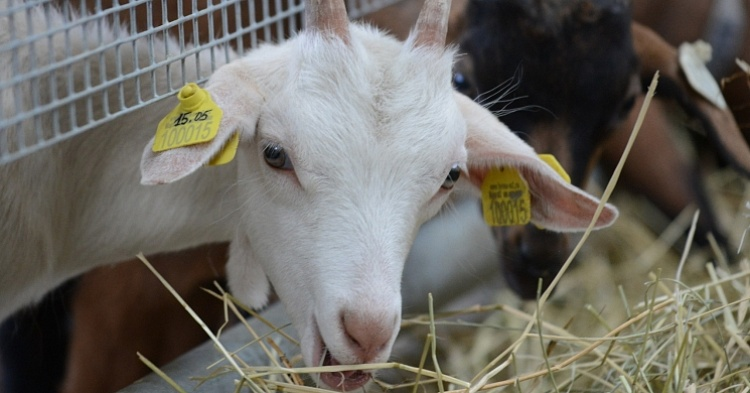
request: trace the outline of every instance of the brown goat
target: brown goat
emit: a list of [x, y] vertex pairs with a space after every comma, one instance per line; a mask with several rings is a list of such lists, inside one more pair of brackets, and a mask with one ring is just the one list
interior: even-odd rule
[[[662, 102], [655, 105], [624, 170], [620, 184], [641, 192], [672, 217], [691, 204], [701, 208], [697, 239], [702, 244], [711, 232], [725, 248], [728, 244], [714, 216], [702, 185], [696, 164], [678, 150], [664, 118], [665, 111], [683, 110], [709, 136], [717, 150], [743, 174], [750, 174], [750, 154], [728, 112], [713, 107], [687, 86], [677, 65], [676, 51], [644, 28], [631, 24], [630, 3], [620, 0], [533, 1], [529, 0], [470, 0], [466, 10], [466, 29], [461, 40], [461, 50], [468, 54], [457, 67], [456, 86], [486, 105], [540, 153], [553, 153], [569, 173], [574, 185], [584, 186], [600, 157], [605, 168], [612, 168], [619, 158], [630, 130], [629, 125], [642, 95], [642, 80], [648, 81], [657, 69], [663, 74], [656, 95]], [[503, 244], [502, 266], [510, 286], [523, 297], [534, 298], [540, 277], [547, 285], [568, 256], [568, 237], [532, 226], [495, 229]]]

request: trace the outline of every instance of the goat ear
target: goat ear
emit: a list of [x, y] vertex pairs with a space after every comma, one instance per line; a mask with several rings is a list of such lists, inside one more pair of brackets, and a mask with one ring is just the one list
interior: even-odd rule
[[[598, 200], [579, 189], [569, 184], [537, 156], [533, 149], [514, 134], [491, 113], [461, 94], [455, 92], [458, 105], [466, 121], [467, 127], [466, 147], [468, 154], [468, 162], [469, 180], [474, 188], [480, 188], [487, 174], [492, 168], [511, 167], [515, 168], [527, 183], [531, 194], [532, 222], [547, 229], [561, 232], [583, 230], [587, 228], [599, 204]], [[595, 224], [595, 228], [601, 228], [612, 224], [619, 214], [614, 206], [606, 204]]]
[[750, 178], [750, 150], [732, 114], [726, 109], [721, 109], [715, 106], [691, 88], [680, 68], [677, 50], [651, 30], [634, 22], [632, 28], [634, 48], [641, 62], [641, 77], [645, 80], [650, 80], [654, 73], [658, 70], [662, 76], [657, 91], [657, 98], [674, 100], [691, 118], [696, 119], [721, 155], [737, 170]]
[[248, 137], [248, 132], [253, 133], [261, 110], [263, 99], [259, 91], [253, 83], [251, 78], [236, 61], [217, 70], [208, 83], [206, 89], [217, 106], [222, 109], [223, 114], [216, 137], [208, 142], [176, 148], [156, 153], [152, 149], [154, 138], [150, 140], [143, 153], [141, 162], [142, 184], [149, 185], [170, 183], [187, 176], [206, 164], [220, 152], [236, 132], [242, 132], [241, 137]]

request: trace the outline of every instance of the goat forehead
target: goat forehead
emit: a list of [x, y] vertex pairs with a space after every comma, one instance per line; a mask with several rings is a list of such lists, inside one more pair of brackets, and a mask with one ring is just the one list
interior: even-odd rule
[[301, 121], [287, 132], [289, 137], [286, 142], [300, 180], [322, 181], [330, 185], [337, 184], [353, 191], [364, 188], [379, 188], [399, 190], [406, 193], [408, 189], [417, 189], [426, 184], [433, 185], [446, 175], [451, 163], [464, 161], [463, 150], [464, 131], [460, 124], [439, 114], [421, 122], [410, 119], [393, 119], [381, 120], [374, 118], [366, 119], [347, 116], [346, 112], [330, 113], [325, 122], [313, 116], [297, 118]]
[[[419, 49], [412, 49], [378, 33], [355, 27], [352, 36], [362, 38], [349, 46], [337, 41], [324, 41], [312, 36], [300, 40], [298, 61], [290, 66], [289, 79], [282, 92], [270, 104], [264, 131], [288, 147], [296, 160], [296, 169], [324, 173], [341, 166], [368, 171], [413, 167], [411, 172], [423, 176], [444, 170], [445, 162], [455, 157], [460, 162], [465, 130], [454, 100], [451, 85], [452, 54], [436, 50], [424, 53]], [[282, 115], [290, 112], [291, 102], [294, 115]]]
[[349, 100], [356, 99], [370, 103], [373, 109], [380, 109], [378, 103], [387, 102], [389, 98], [401, 97], [415, 100], [435, 94], [436, 90], [448, 91], [451, 85], [451, 71], [453, 59], [453, 52], [435, 48], [413, 48], [410, 43], [402, 43], [376, 30], [354, 24], [352, 28], [352, 40], [348, 45], [338, 40], [326, 40], [314, 34], [300, 36], [296, 48], [296, 61], [291, 65], [289, 86], [295, 87], [295, 95], [305, 90], [308, 94], [317, 93], [338, 100]]

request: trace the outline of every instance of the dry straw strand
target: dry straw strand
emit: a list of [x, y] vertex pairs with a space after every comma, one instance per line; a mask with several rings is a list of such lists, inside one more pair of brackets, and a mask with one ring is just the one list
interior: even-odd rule
[[[183, 299], [179, 294], [149, 262], [141, 252], [137, 256], [144, 264], [160, 281], [165, 287], [199, 325], [220, 350], [227, 360], [243, 379], [247, 378], [233, 358], [211, 330]], [[249, 383], [254, 384], [253, 382], [248, 380]]]

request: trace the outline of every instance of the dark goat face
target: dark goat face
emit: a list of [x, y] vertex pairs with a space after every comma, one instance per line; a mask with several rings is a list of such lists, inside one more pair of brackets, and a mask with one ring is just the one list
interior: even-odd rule
[[[600, 145], [617, 125], [628, 115], [641, 89], [636, 55], [632, 45], [629, 4], [621, 0], [470, 0], [467, 9], [467, 29], [461, 43], [461, 52], [466, 54], [456, 66], [455, 87], [484, 105], [540, 153], [550, 153], [555, 155], [570, 175], [573, 185], [584, 186]], [[567, 235], [553, 233], [528, 226], [495, 231], [503, 241], [504, 267], [507, 281], [522, 297], [535, 297], [538, 279], [542, 277], [547, 285], [569, 254]]]

